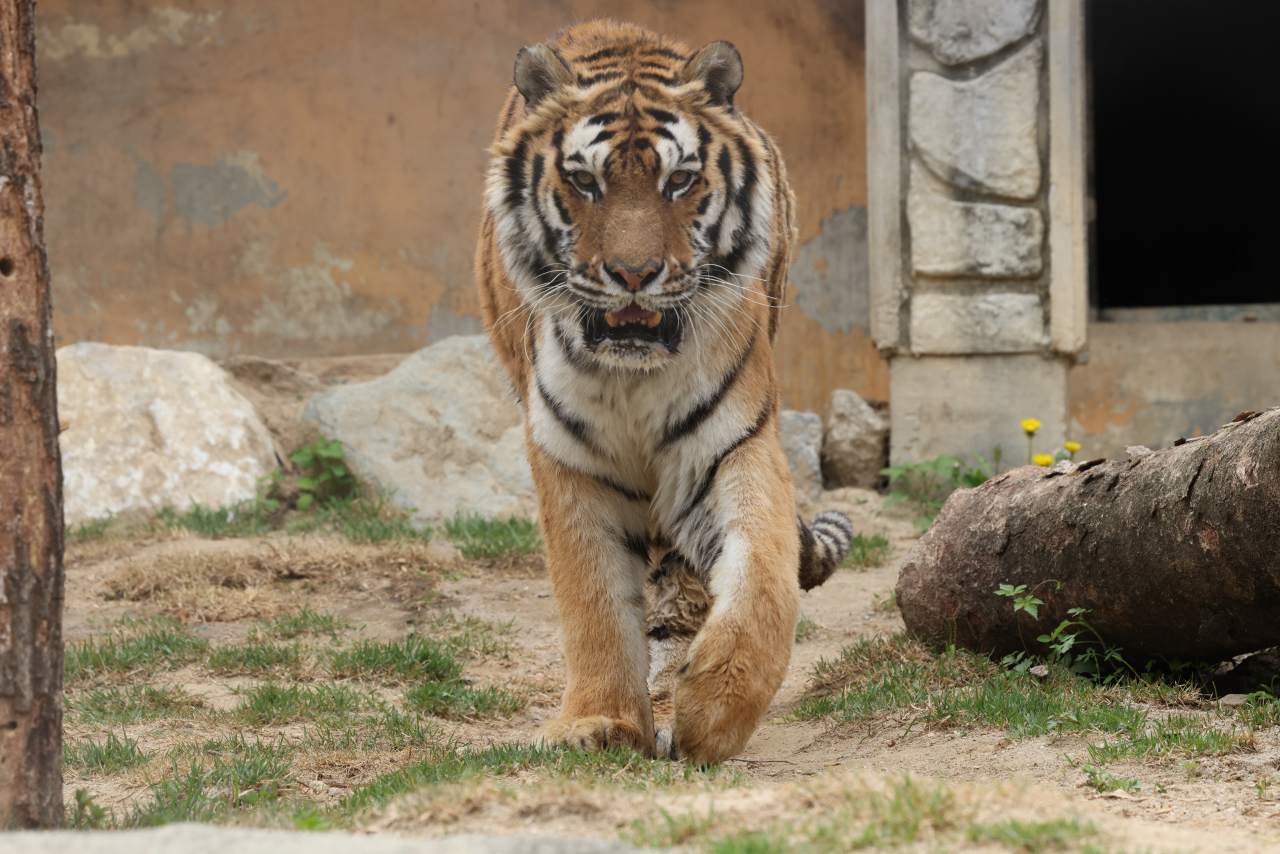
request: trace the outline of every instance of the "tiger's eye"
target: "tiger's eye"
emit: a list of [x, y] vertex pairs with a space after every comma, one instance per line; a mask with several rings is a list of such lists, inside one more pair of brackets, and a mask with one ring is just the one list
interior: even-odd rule
[[673, 185], [678, 186], [684, 185], [690, 178], [690, 172], [683, 170], [679, 170], [672, 173], [669, 178], [669, 182]]
[[595, 177], [589, 172], [580, 170], [574, 173], [575, 180], [582, 186], [591, 186], [595, 184]]

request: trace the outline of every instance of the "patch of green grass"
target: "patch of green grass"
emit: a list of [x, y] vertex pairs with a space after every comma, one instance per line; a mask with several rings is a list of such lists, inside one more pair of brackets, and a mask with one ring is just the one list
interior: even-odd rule
[[281, 788], [289, 784], [292, 777], [292, 750], [281, 742], [249, 742], [241, 736], [210, 742], [186, 755], [173, 760], [173, 776], [151, 784], [153, 802], [135, 807], [120, 823], [123, 827], [147, 827], [186, 821], [204, 822], [222, 820], [235, 813], [276, 802]]
[[795, 642], [801, 642], [819, 628], [818, 624], [802, 613], [795, 627]]
[[742, 781], [739, 773], [717, 767], [703, 770], [662, 760], [650, 760], [630, 750], [588, 752], [565, 748], [547, 748], [524, 744], [503, 744], [481, 749], [454, 750], [447, 746], [435, 748], [421, 761], [379, 776], [353, 792], [340, 804], [343, 811], [349, 814], [384, 805], [396, 796], [418, 789], [470, 779], [491, 778], [532, 770], [556, 779], [605, 780], [644, 789], [673, 785], [680, 781], [723, 781], [730, 786]]
[[533, 521], [516, 517], [502, 520], [486, 518], [475, 514], [460, 514], [445, 522], [445, 534], [467, 559], [495, 558], [504, 555], [523, 555], [538, 551], [542, 545], [542, 539]]
[[497, 715], [509, 716], [523, 709], [526, 704], [524, 699], [506, 690], [493, 686], [476, 689], [459, 680], [437, 682], [431, 681], [421, 683], [404, 693], [404, 702], [407, 708], [437, 716], [458, 717], [491, 717]]
[[73, 542], [82, 544], [105, 536], [113, 521], [113, 517], [109, 516], [105, 518], [90, 520], [66, 527], [65, 537], [68, 542]]
[[351, 715], [369, 704], [366, 698], [350, 686], [336, 683], [323, 683], [311, 688], [296, 684], [284, 687], [271, 682], [244, 690], [242, 694], [245, 700], [231, 712], [238, 719], [253, 725], [311, 719], [338, 718]]
[[396, 681], [425, 680], [446, 681], [458, 678], [461, 673], [461, 666], [444, 642], [414, 635], [400, 641], [387, 643], [371, 640], [362, 640], [332, 654], [331, 669], [334, 675], [364, 678], [374, 677]]
[[110, 724], [131, 723], [187, 715], [202, 705], [200, 700], [192, 697], [180, 686], [163, 686], [158, 688], [147, 685], [74, 692], [68, 692], [65, 701], [69, 715], [78, 723], [99, 723]]
[[1140, 732], [1146, 724], [1147, 712], [1122, 702], [1115, 691], [1103, 688], [1056, 667], [1043, 683], [1029, 675], [998, 669], [984, 658], [959, 649], [935, 656], [904, 637], [864, 639], [845, 649], [837, 661], [821, 661], [815, 666], [813, 680], [817, 684], [847, 683], [839, 693], [810, 698], [799, 705], [790, 717], [800, 720], [827, 717], [843, 722], [862, 722], [890, 709], [912, 707], [927, 709], [919, 715], [920, 721], [966, 727], [980, 725], [1004, 727], [1012, 737], [1023, 738], [1055, 732]]
[[185, 530], [208, 539], [262, 536], [276, 529], [276, 525], [272, 518], [279, 512], [267, 499], [256, 497], [238, 503], [230, 507], [210, 508], [194, 503], [186, 510], [180, 512], [170, 506], [163, 507], [156, 515], [156, 522], [169, 528]]
[[269, 643], [248, 643], [250, 644], [219, 647], [210, 654], [206, 662], [208, 669], [216, 673], [227, 675], [234, 674], [258, 674], [281, 669], [296, 669], [301, 663], [301, 649], [298, 644], [287, 646], [279, 646]]
[[378, 703], [373, 714], [347, 719], [323, 719], [307, 727], [303, 745], [309, 749], [368, 752], [373, 751], [402, 750], [406, 747], [434, 743], [439, 732], [434, 726], [423, 721], [421, 715], [404, 713], [390, 704]]
[[512, 646], [501, 638], [519, 631], [514, 628], [514, 619], [506, 623], [493, 623], [468, 615], [458, 615], [452, 612], [446, 612], [437, 616], [429, 618], [420, 626], [420, 630], [442, 641], [452, 654], [466, 658], [488, 658], [492, 657], [509, 658]]
[[1092, 822], [1081, 822], [1075, 818], [1060, 818], [1044, 822], [1025, 822], [1011, 819], [989, 824], [976, 824], [970, 827], [966, 834], [971, 842], [993, 842], [1011, 849], [1026, 851], [1035, 854], [1045, 851], [1056, 851], [1074, 847], [1082, 837], [1095, 835], [1098, 831]]
[[880, 594], [873, 594], [873, 609], [880, 612], [887, 613], [895, 612], [898, 608], [895, 590], [890, 590], [886, 596], [882, 598]]
[[1083, 765], [1082, 770], [1086, 776], [1086, 784], [1101, 792], [1120, 790], [1130, 793], [1141, 789], [1141, 784], [1139, 780], [1127, 780], [1119, 779], [1102, 769], [1097, 768], [1091, 765]]
[[1152, 718], [1149, 727], [1143, 730], [1136, 730], [1127, 738], [1097, 745], [1089, 745], [1090, 759], [1101, 764], [1129, 758], [1216, 755], [1234, 752], [1249, 744], [1252, 738], [1247, 730], [1226, 732], [1216, 727], [1209, 716], [1193, 713], [1172, 713], [1165, 716]]
[[886, 537], [881, 534], [875, 534], [868, 538], [865, 534], [859, 533], [853, 537], [850, 551], [844, 562], [843, 566], [847, 568], [866, 569], [882, 566], [892, 550], [892, 546]]
[[382, 496], [376, 499], [360, 498], [335, 499], [324, 506], [322, 513], [328, 523], [335, 531], [353, 543], [376, 543], [413, 541], [430, 542], [432, 529], [415, 527], [410, 520], [408, 513], [394, 506]]
[[208, 647], [208, 643], [187, 633], [180, 623], [161, 619], [146, 622], [125, 619], [102, 640], [91, 638], [83, 642], [68, 644], [65, 651], [65, 678], [68, 686], [89, 679], [107, 676], [146, 675], [162, 669], [176, 669], [203, 656]]
[[271, 619], [259, 622], [259, 629], [267, 635], [278, 639], [291, 640], [303, 634], [327, 634], [335, 638], [341, 632], [351, 628], [351, 623], [330, 613], [313, 611], [305, 604], [295, 611], [284, 612]]
[[104, 740], [98, 742], [88, 737], [63, 747], [63, 761], [65, 766], [83, 772], [95, 772], [104, 774], [118, 773], [146, 762], [146, 756], [140, 749], [136, 741], [129, 738], [123, 731], [119, 739], [114, 732], [109, 732]]

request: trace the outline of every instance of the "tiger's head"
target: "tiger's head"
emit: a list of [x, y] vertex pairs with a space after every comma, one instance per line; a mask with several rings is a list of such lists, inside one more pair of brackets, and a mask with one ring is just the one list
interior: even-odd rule
[[732, 100], [744, 77], [740, 55], [729, 42], [713, 42], [695, 53], [643, 30], [618, 24], [618, 37], [584, 44], [550, 42], [521, 49], [516, 60], [514, 84], [520, 96], [511, 100], [495, 145], [485, 193], [504, 265], [525, 306], [550, 318], [563, 344], [576, 354], [614, 368], [655, 368], [679, 356], [682, 345], [720, 335], [755, 307], [771, 304], [757, 284], [769, 259], [776, 171], [765, 136], [737, 111]]

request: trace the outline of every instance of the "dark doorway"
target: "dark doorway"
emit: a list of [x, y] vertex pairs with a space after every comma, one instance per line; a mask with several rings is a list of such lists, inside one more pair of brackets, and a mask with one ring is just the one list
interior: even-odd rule
[[1093, 253], [1094, 303], [1099, 308], [1280, 303], [1280, 63], [1275, 46], [1280, 27], [1280, 0], [1087, 0], [1093, 132], [1093, 185], [1096, 207]]

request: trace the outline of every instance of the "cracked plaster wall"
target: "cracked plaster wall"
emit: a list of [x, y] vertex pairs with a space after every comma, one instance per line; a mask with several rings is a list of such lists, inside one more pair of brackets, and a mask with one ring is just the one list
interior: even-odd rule
[[613, 14], [698, 43], [729, 38], [745, 56], [746, 80], [736, 102], [779, 140], [798, 201], [802, 245], [793, 306], [784, 312], [777, 357], [786, 405], [820, 410], [830, 390], [844, 386], [878, 401], [888, 397], [888, 370], [867, 336], [865, 274], [865, 124], [862, 2], [716, 0], [677, 8], [657, 0], [501, 2], [466, 8], [440, 1], [385, 0], [375, 4], [319, 4], [296, 0], [202, 0], [176, 5], [125, 0], [41, 0], [37, 28], [47, 241], [54, 285], [56, 332], [62, 344], [85, 340], [200, 351], [216, 358], [237, 354], [294, 357], [412, 351], [446, 335], [479, 331], [471, 265], [488, 147], [518, 47], [544, 40], [571, 19]]

